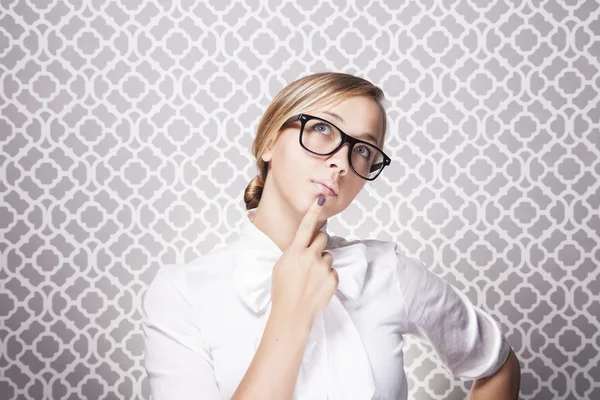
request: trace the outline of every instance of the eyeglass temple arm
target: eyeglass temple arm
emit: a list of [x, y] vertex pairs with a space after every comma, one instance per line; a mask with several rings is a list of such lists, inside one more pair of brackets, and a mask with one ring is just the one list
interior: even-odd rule
[[284, 124], [288, 124], [295, 121], [300, 120], [302, 116], [302, 114], [298, 114], [291, 117], [287, 120], [286, 120]]
[[380, 169], [380, 168], [382, 164], [389, 165], [390, 163], [391, 162], [387, 159], [386, 158], [383, 162], [372, 165], [370, 169], [370, 172], [376, 171], [376, 170]]
[[384, 164], [383, 161], [382, 163], [378, 163], [371, 166], [370, 171], [371, 172], [373, 172], [379, 170], [382, 164]]

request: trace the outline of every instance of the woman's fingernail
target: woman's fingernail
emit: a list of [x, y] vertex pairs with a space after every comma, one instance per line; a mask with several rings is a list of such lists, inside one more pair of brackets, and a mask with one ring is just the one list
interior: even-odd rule
[[318, 205], [322, 207], [325, 202], [326, 198], [324, 196], [320, 196], [318, 199]]

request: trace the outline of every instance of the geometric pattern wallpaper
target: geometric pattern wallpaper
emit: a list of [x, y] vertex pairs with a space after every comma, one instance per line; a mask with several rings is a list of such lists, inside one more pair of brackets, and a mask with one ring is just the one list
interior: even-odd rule
[[[368, 184], [346, 211], [330, 220], [331, 234], [354, 238], [373, 238], [395, 241], [496, 318], [522, 363], [521, 399], [600, 399], [600, 4], [596, 1], [433, 0], [413, 1], [180, 1], [2, 0], [0, 7], [0, 399], [150, 399], [144, 367], [140, 308], [145, 290], [160, 267], [189, 261], [229, 242], [245, 214], [242, 191], [257, 172], [250, 151], [260, 117], [275, 94], [294, 79], [319, 71], [340, 71], [364, 76], [386, 92], [389, 127], [384, 149], [393, 161], [380, 178]], [[471, 385], [447, 375], [426, 343], [409, 338], [405, 358], [411, 399], [464, 399]]]

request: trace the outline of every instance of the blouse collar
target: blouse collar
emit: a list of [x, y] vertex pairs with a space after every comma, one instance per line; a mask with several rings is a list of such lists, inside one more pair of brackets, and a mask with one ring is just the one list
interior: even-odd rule
[[[257, 208], [253, 208], [246, 211], [246, 216], [243, 222], [241, 232], [243, 237], [251, 241], [253, 245], [268, 252], [271, 252], [279, 258], [283, 252], [271, 238], [267, 234], [262, 231], [252, 222], [256, 215]], [[326, 232], [329, 236], [327, 229], [328, 222], [327, 219], [319, 231]], [[325, 250], [329, 249], [326, 245]]]
[[[234, 282], [238, 295], [245, 304], [257, 315], [263, 313], [270, 305], [271, 274], [274, 265], [284, 252], [269, 237], [251, 222], [255, 215], [256, 209], [247, 210], [241, 232], [239, 246], [235, 253]], [[325, 248], [333, 257], [332, 267], [336, 270], [339, 278], [338, 291], [350, 299], [356, 299], [362, 291], [366, 276], [368, 265], [367, 246], [360, 240], [350, 242], [335, 236], [328, 236], [328, 242]], [[327, 223], [326, 221], [319, 231], [327, 232]]]

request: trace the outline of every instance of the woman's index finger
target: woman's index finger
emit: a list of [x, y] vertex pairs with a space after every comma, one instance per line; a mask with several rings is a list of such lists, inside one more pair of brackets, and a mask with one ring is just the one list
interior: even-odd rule
[[314, 235], [318, 220], [321, 214], [325, 200], [325, 196], [320, 196], [317, 201], [315, 201], [307, 211], [300, 223], [294, 239], [294, 243], [299, 246], [308, 247]]

